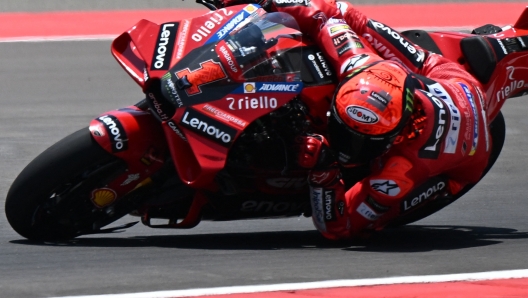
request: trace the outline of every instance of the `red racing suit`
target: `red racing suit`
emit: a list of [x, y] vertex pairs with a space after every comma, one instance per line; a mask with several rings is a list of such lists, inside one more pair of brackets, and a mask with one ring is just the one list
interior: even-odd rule
[[[414, 97], [414, 111], [412, 119], [388, 152], [371, 162], [370, 173], [364, 178], [347, 189], [343, 180], [335, 169], [312, 170], [311, 186], [312, 218], [317, 229], [326, 237], [331, 239], [346, 238], [359, 234], [364, 231], [381, 229], [396, 218], [419, 209], [439, 196], [456, 195], [466, 186], [479, 181], [487, 165], [491, 150], [491, 138], [488, 125], [490, 121], [484, 107], [486, 99], [479, 82], [458, 65], [436, 54], [425, 51], [412, 43], [387, 25], [371, 20], [347, 3], [334, 3], [330, 0], [273, 0], [267, 7], [267, 11], [280, 11], [288, 13], [297, 19], [303, 33], [314, 39], [342, 79], [357, 66], [382, 59], [398, 60], [416, 75], [417, 87]], [[314, 179], [322, 175], [337, 179]]]

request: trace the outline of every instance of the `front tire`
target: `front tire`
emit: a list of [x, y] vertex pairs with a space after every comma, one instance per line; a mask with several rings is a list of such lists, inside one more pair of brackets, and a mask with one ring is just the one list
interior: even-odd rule
[[94, 188], [102, 187], [114, 177], [126, 170], [126, 163], [102, 149], [93, 139], [88, 128], [83, 128], [58, 142], [46, 150], [29, 163], [14, 181], [7, 195], [5, 206], [6, 217], [14, 230], [22, 236], [30, 240], [49, 241], [70, 239], [82, 234], [86, 234], [99, 228], [96, 224], [99, 221], [108, 221], [108, 214], [102, 210], [95, 207], [91, 201], [91, 193]]

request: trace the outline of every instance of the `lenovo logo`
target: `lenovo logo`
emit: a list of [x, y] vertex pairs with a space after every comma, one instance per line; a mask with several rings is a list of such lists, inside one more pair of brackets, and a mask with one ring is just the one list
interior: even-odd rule
[[200, 134], [205, 136], [210, 139], [225, 146], [229, 146], [233, 140], [236, 134], [236, 130], [213, 119], [209, 118], [202, 114], [188, 108], [185, 112], [181, 120], [181, 124], [190, 129]]
[[173, 51], [174, 47], [174, 42], [176, 37], [176, 33], [179, 23], [166, 23], [161, 25], [160, 31], [158, 36], [158, 40], [156, 45], [151, 66], [151, 70], [167, 70], [170, 66]]

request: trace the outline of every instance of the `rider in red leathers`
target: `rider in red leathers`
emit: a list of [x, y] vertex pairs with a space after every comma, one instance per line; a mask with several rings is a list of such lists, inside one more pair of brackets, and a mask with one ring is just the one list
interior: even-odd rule
[[[300, 25], [301, 31], [316, 42], [339, 75], [340, 82], [329, 113], [327, 135], [308, 135], [301, 139], [299, 163], [311, 171], [309, 176], [313, 221], [318, 230], [329, 239], [347, 238], [390, 225], [397, 219], [419, 210], [441, 197], [453, 198], [465, 191], [480, 180], [488, 164], [492, 143], [489, 127], [490, 115], [497, 115], [498, 111], [487, 111], [488, 105], [480, 83], [460, 66], [438, 55], [420, 48], [386, 25], [369, 19], [347, 3], [336, 3], [331, 0], [269, 0], [260, 3], [266, 10], [286, 12], [294, 17]], [[345, 173], [366, 167], [369, 171], [358, 180], [347, 181]], [[219, 6], [226, 6], [242, 3], [228, 0]]]

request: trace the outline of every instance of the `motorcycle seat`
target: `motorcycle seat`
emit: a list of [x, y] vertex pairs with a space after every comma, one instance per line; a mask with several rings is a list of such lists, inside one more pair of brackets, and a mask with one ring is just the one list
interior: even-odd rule
[[482, 36], [470, 36], [462, 39], [460, 43], [461, 49], [467, 62], [476, 78], [485, 85], [489, 80], [497, 64], [497, 58], [495, 52], [489, 42]]

